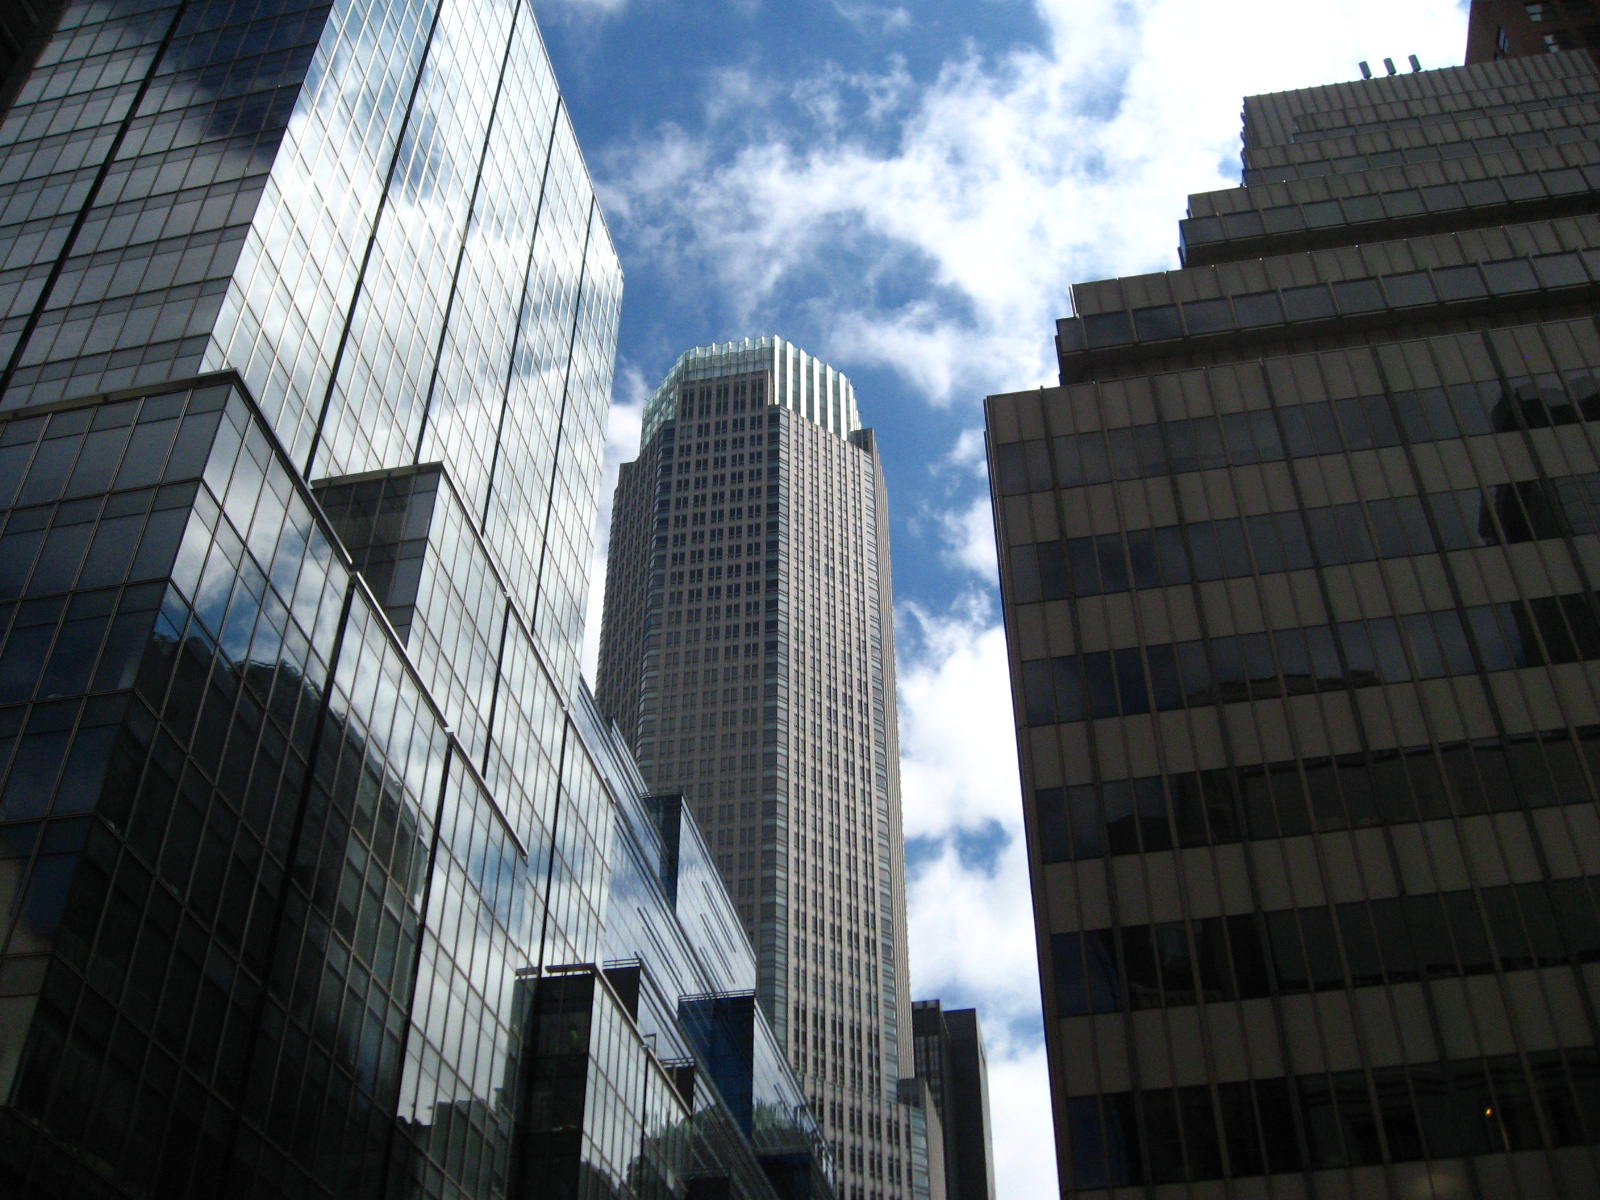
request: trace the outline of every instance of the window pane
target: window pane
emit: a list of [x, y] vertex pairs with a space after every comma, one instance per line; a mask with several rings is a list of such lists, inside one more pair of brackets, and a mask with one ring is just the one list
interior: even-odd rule
[[1279, 324], [1284, 320], [1283, 308], [1276, 293], [1271, 292], [1240, 295], [1234, 298], [1234, 308], [1238, 323], [1246, 327]]
[[1066, 798], [1068, 817], [1071, 827], [1075, 858], [1100, 857], [1105, 851], [1105, 838], [1101, 819], [1099, 795], [1096, 789], [1089, 784], [1066, 788]]
[[1035, 791], [1035, 811], [1040, 832], [1042, 857], [1045, 862], [1062, 862], [1072, 859], [1070, 827], [1067, 817], [1063, 790], [1059, 788], [1042, 788]]
[[1141, 341], [1149, 341], [1160, 340], [1182, 336], [1182, 327], [1179, 320], [1177, 307], [1172, 305], [1140, 309], [1133, 311], [1134, 327]]
[[1435, 302], [1436, 297], [1429, 275], [1425, 270], [1386, 276], [1382, 281], [1390, 303], [1396, 307], [1430, 304]]
[[1539, 285], [1530, 263], [1524, 259], [1510, 259], [1480, 264], [1490, 291], [1497, 294], [1533, 290]]
[[1234, 326], [1231, 311], [1227, 299], [1214, 299], [1188, 302], [1182, 306], [1185, 325], [1190, 334], [1200, 334], [1224, 331]]
[[1131, 585], [1136, 588], [1161, 586], [1162, 576], [1156, 553], [1154, 532], [1149, 530], [1134, 530], [1127, 533], [1127, 547], [1131, 571]]
[[1073, 656], [1061, 656], [1051, 660], [1054, 701], [1055, 720], [1065, 722], [1082, 720], [1086, 714], [1084, 695], [1085, 684], [1077, 661]]
[[1033, 545], [1013, 546], [1010, 551], [1010, 579], [1013, 601], [1017, 603], [1030, 603], [1039, 601], [1041, 596], [1037, 554], [1037, 547]]
[[1333, 283], [1332, 288], [1336, 304], [1341, 315], [1350, 315], [1381, 310], [1386, 305], [1376, 279], [1358, 279]]
[[1334, 315], [1335, 307], [1328, 288], [1324, 283], [1283, 289], [1282, 295], [1288, 318], [1294, 321], [1323, 319]]
[[1082, 318], [1086, 343], [1091, 349], [1123, 344], [1132, 341], [1132, 326], [1127, 312], [1118, 311], [1101, 314], [1093, 314]]

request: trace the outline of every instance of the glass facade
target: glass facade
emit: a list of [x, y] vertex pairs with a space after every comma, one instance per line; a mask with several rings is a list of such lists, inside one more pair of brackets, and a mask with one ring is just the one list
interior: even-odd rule
[[989, 400], [988, 429], [1063, 1189], [1070, 1196], [1493, 1197], [1551, 1200], [1600, 1188], [1600, 1063], [1594, 1017], [1600, 978], [1600, 824], [1595, 749], [1600, 732], [1600, 533], [1592, 507], [1600, 341], [1595, 330], [1600, 79], [1588, 56], [1559, 53], [1248, 98], [1242, 187], [1191, 198], [1183, 270], [1079, 285], [1058, 331], [1061, 387]]
[[830, 1153], [753, 1007], [747, 1062], [713, 1071], [717, 1047], [694, 1039], [689, 997], [750, 1003], [755, 962], [691, 821], [667, 826], [596, 716], [575, 668], [622, 277], [528, 5], [524, 0], [351, 0], [263, 5], [235, 0], [81, 1], [7, 17], [0, 136], [0, 850], [0, 1192], [9, 1197], [830, 1197]]
[[633, 748], [650, 786], [684, 793], [758, 954], [757, 994], [835, 1149], [843, 1194], [853, 1200], [923, 1195], [928, 1188], [922, 1114], [900, 1100], [899, 1080], [912, 1075], [906, 929], [886, 494], [872, 432], [861, 427], [852, 386], [842, 375], [777, 337], [693, 349], [682, 355], [645, 408], [640, 458], [622, 466], [614, 505], [597, 698]]

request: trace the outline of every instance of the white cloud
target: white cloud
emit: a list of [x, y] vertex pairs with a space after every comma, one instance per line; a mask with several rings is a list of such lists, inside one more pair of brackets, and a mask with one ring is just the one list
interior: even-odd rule
[[964, 862], [956, 847], [947, 844], [939, 855], [916, 870], [909, 884], [914, 994], [950, 996], [978, 1007], [987, 1025], [998, 1028], [1037, 1020], [1040, 999], [1031, 898], [1025, 853], [1020, 836], [1003, 839], [991, 865]]
[[961, 431], [942, 463], [946, 467], [983, 479], [987, 478], [985, 431], [980, 426]]
[[604, 600], [606, 560], [608, 551], [613, 497], [620, 463], [634, 459], [638, 452], [644, 403], [653, 391], [637, 366], [620, 367], [613, 388], [613, 402], [608, 412], [607, 436], [600, 492], [600, 506], [596, 521], [595, 544], [590, 568], [581, 663], [584, 675], [591, 681], [595, 679]]
[[962, 832], [975, 833], [997, 826], [1009, 834], [1021, 834], [1021, 816], [1016, 752], [1004, 634], [981, 601], [969, 598], [950, 611], [935, 613], [911, 602], [899, 605], [897, 645], [905, 649], [898, 670], [901, 741], [901, 776], [908, 838], [943, 838]]
[[[634, 147], [638, 159], [631, 164], [629, 177], [624, 184], [604, 179], [596, 180], [605, 211], [612, 220], [629, 221], [634, 215], [634, 202], [637, 197], [649, 197], [672, 190], [681, 179], [692, 176], [706, 169], [710, 151], [705, 141], [690, 135], [679, 126], [669, 123], [656, 127], [646, 145]], [[649, 226], [636, 224], [635, 235], [646, 235], [640, 248], [643, 253], [655, 250], [658, 239], [648, 236], [652, 231]]]
[[870, 28], [887, 35], [907, 29], [912, 25], [911, 13], [903, 6], [863, 2], [859, 0], [832, 0], [833, 7], [840, 15], [858, 27]]
[[741, 66], [726, 66], [711, 72], [704, 102], [705, 118], [709, 124], [721, 123], [764, 108], [778, 93], [777, 81]]
[[949, 1007], [976, 1006], [986, 1045], [998, 1196], [1047, 1197], [1058, 1195], [1048, 1086], [1040, 1024], [1040, 997], [1027, 869], [1020, 837], [1011, 837], [1004, 842], [991, 867], [971, 866], [950, 846], [915, 872], [909, 887], [913, 994], [919, 998], [938, 997]]
[[615, 16], [628, 6], [631, 0], [541, 0], [539, 7], [539, 16], [541, 20], [569, 18], [589, 19]]
[[908, 602], [897, 613], [902, 660], [899, 673], [903, 795], [907, 836], [918, 843], [907, 888], [913, 995], [942, 998], [947, 1007], [977, 1007], [986, 1043], [998, 1196], [1043, 1197], [1058, 1195], [1048, 1085], [1041, 1031], [1039, 983], [1003, 632], [982, 595], [968, 594], [938, 613]]
[[1050, 1198], [1058, 1195], [1055, 1144], [1048, 1122], [1051, 1103], [1043, 1042], [1039, 1035], [1027, 1040], [1014, 1036], [996, 1037], [985, 1028], [991, 1120], [995, 1148], [996, 1196], [1011, 1198]]
[[986, 583], [995, 584], [998, 574], [991, 504], [987, 493], [977, 497], [965, 508], [942, 511], [938, 517], [943, 542], [942, 555], [949, 564], [977, 576]]
[[843, 127], [847, 110], [853, 122], [873, 124], [897, 114], [913, 95], [914, 84], [902, 55], [890, 55], [885, 70], [872, 73], [862, 72], [849, 73], [831, 63], [792, 86], [790, 93], [795, 102], [823, 129], [836, 131]]
[[[811, 306], [824, 324], [819, 351], [837, 360], [893, 367], [933, 403], [944, 404], [1049, 380], [1051, 321], [1068, 312], [1068, 285], [1082, 279], [1175, 266], [1176, 224], [1188, 193], [1233, 185], [1242, 94], [1352, 78], [1359, 59], [1418, 52], [1430, 66], [1458, 61], [1464, 26], [1456, 0], [1337, 0], [1286, 14], [1280, 0], [1198, 5], [1191, 0], [1035, 0], [1048, 35], [1041, 43], [989, 59], [972, 50], [948, 64], [911, 109], [893, 145], [876, 145], [840, 116], [841, 93], [821, 70], [815, 128], [748, 139], [710, 168], [668, 175], [644, 154], [620, 158], [617, 185], [646, 238], [674, 243], [683, 255], [677, 267], [741, 300], [751, 318], [780, 296], [784, 282], [841, 261], [825, 303]], [[918, 264], [926, 282], [889, 303], [861, 286], [848, 251], [863, 261], [897, 257]]]

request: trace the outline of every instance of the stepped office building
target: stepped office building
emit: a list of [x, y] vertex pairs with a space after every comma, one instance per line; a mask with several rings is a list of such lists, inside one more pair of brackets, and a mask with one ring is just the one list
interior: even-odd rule
[[257, 3], [152, 0], [31, 6], [6, 27], [9, 107], [0, 118], [0, 1195], [11, 1197], [827, 1197], [828, 1158], [754, 1002], [755, 961], [682, 805], [651, 801], [586, 700], [576, 666], [622, 277], [529, 6], [522, 0]]
[[1182, 270], [1082, 285], [1058, 331], [1061, 386], [989, 399], [988, 428], [1063, 1186], [1071, 1195], [1298, 1196], [1558, 1199], [1600, 1192], [1600, 994], [1600, 602], [1600, 81], [1587, 54], [1552, 54], [1255, 97], [1244, 103], [1244, 187], [1191, 198]]
[[922, 1114], [894, 1099], [912, 1068], [887, 507], [873, 434], [861, 426], [849, 380], [781, 339], [763, 338], [691, 350], [682, 356], [645, 408], [640, 457], [622, 467], [613, 512], [597, 700], [631, 744], [647, 782], [686, 794], [757, 950], [762, 1004], [835, 1149], [842, 1195], [859, 1200], [909, 1195], [926, 1170], [925, 1145], [910, 1132]]

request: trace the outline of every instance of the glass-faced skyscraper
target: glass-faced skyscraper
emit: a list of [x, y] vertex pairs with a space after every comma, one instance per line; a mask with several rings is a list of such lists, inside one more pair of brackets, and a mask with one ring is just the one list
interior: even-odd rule
[[575, 671], [622, 277], [526, 0], [77, 0], [7, 11], [0, 144], [0, 1188], [7, 1197], [227, 1197], [828, 1196], [826, 1153], [754, 1003], [755, 963], [693, 826], [643, 788], [594, 715]]
[[1079, 285], [1058, 332], [1061, 386], [989, 399], [988, 430], [1063, 1187], [1076, 1196], [1296, 1197], [1565, 1198], [1600, 1192], [1600, 1009], [1600, 424], [1600, 79], [1586, 54], [1554, 54], [1251, 97], [1244, 109], [1244, 187], [1191, 197], [1182, 270]]
[[863, 1200], [910, 1194], [912, 1113], [896, 1099], [899, 1080], [912, 1074], [890, 572], [886, 495], [873, 435], [861, 423], [848, 379], [780, 338], [767, 337], [695, 349], [683, 354], [645, 408], [640, 457], [622, 467], [613, 512], [597, 700], [632, 746], [648, 783], [686, 794], [757, 950], [761, 1001], [836, 1150], [842, 1195]]

